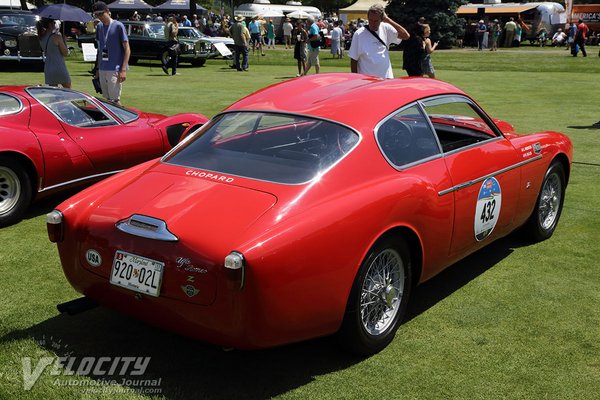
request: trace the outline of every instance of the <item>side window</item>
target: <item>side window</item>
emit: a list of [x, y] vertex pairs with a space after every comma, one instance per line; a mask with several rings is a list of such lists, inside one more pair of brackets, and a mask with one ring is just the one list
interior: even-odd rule
[[0, 116], [18, 113], [22, 108], [21, 102], [19, 100], [12, 96], [0, 93]]
[[444, 152], [448, 152], [491, 139], [498, 137], [497, 133], [491, 126], [487, 118], [466, 98], [455, 96], [445, 96], [421, 102], [434, 128]]
[[440, 154], [439, 146], [429, 124], [417, 105], [414, 105], [404, 109], [393, 116], [380, 125], [376, 133], [377, 141], [382, 152], [388, 161], [398, 167], [417, 162]]
[[79, 127], [91, 127], [100, 126], [117, 125], [116, 121], [101, 109], [92, 101], [88, 97], [81, 93], [58, 89], [54, 89], [39, 87], [32, 87], [27, 90], [33, 97], [56, 115], [61, 120], [71, 125]]

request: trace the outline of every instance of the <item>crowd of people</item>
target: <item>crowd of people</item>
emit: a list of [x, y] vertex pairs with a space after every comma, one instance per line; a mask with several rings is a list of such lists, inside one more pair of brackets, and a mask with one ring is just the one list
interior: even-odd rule
[[475, 47], [479, 50], [488, 49], [493, 52], [500, 47], [519, 47], [527, 35], [527, 40], [542, 47], [547, 45], [556, 46], [565, 46], [575, 56], [580, 52], [586, 57], [585, 44], [597, 44], [599, 40], [598, 34], [590, 31], [587, 25], [582, 21], [567, 23], [564, 28], [560, 28], [551, 36], [547, 29], [542, 24], [536, 28], [526, 23], [519, 17], [510, 17], [504, 24], [497, 19], [487, 21], [481, 20], [468, 24], [465, 29], [465, 37], [460, 46]]
[[[411, 76], [436, 78], [431, 55], [440, 43], [431, 41], [431, 27], [422, 16], [406, 28], [389, 17], [382, 5], [376, 4], [369, 8], [366, 21], [361, 19], [345, 24], [336, 18], [328, 20], [311, 16], [295, 20], [285, 18], [280, 28], [283, 35], [283, 49], [293, 49], [293, 56], [297, 61], [297, 76], [307, 75], [313, 68], [317, 75], [320, 71], [320, 53], [325, 44], [325, 33], [329, 33], [331, 58], [342, 59], [347, 49], [351, 72], [371, 75], [383, 78], [393, 78], [393, 71], [389, 54], [390, 45], [403, 43], [402, 68]], [[211, 13], [206, 16], [168, 15], [166, 22], [160, 14], [147, 15], [145, 19], [165, 23], [164, 34], [168, 41], [169, 61], [161, 67], [166, 74], [177, 75], [178, 53], [179, 46], [177, 33], [180, 26], [189, 27], [193, 26], [211, 35], [231, 36], [234, 42], [233, 68], [239, 71], [249, 71], [249, 52], [266, 56], [265, 49], [275, 48], [276, 29], [272, 19], [266, 20], [257, 14], [247, 22], [247, 18], [238, 14], [232, 18]], [[100, 0], [93, 4], [98, 52], [96, 65], [93, 72], [103, 95], [107, 100], [119, 104], [122, 86], [125, 81], [131, 52], [124, 26], [117, 18], [113, 19], [107, 5]], [[71, 81], [64, 59], [68, 52], [65, 42], [53, 20], [41, 19], [38, 24], [40, 43], [46, 55], [45, 84], [71, 87]], [[532, 29], [519, 18], [510, 17], [503, 26], [497, 19], [486, 22], [482, 19], [473, 26], [473, 46], [479, 50], [488, 49], [495, 52], [500, 47], [519, 46], [523, 29]], [[585, 45], [590, 38], [590, 33], [586, 24], [579, 20], [560, 29], [550, 38], [544, 28], [539, 30], [539, 38], [542, 43], [550, 40], [552, 46], [566, 46], [575, 57], [581, 50], [582, 56], [587, 57]], [[141, 21], [141, 17], [136, 11], [129, 19]]]

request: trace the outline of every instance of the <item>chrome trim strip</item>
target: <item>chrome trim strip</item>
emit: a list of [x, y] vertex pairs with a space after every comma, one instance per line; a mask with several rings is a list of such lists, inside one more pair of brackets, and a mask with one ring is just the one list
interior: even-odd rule
[[438, 196], [442, 196], [458, 190], [466, 188], [483, 181], [491, 177], [504, 173], [513, 169], [518, 168], [531, 162], [536, 161], [542, 158], [542, 155], [539, 155], [523, 161], [502, 169], [494, 172], [490, 174], [477, 178], [476, 179], [458, 184], [448, 189], [438, 192]]
[[125, 233], [136, 236], [156, 240], [174, 242], [178, 241], [178, 237], [171, 233], [168, 229], [165, 221], [144, 215], [134, 214], [128, 219], [117, 222], [115, 225], [117, 229]]
[[58, 184], [44, 188], [42, 189], [43, 188], [38, 189], [38, 192], [42, 192], [52, 190], [56, 188], [73, 184], [88, 180], [105, 177], [106, 176], [113, 175], [120, 172], [124, 171], [124, 169], [120, 169], [122, 170], [118, 170], [99, 174], [92, 175], [76, 179]]

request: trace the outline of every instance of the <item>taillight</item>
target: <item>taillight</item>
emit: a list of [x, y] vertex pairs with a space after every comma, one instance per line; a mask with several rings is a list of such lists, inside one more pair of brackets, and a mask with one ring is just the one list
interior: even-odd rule
[[244, 256], [240, 253], [236, 251], [232, 251], [225, 259], [224, 262], [225, 272], [227, 279], [233, 288], [239, 289], [243, 288], [245, 281], [245, 261]]
[[54, 243], [61, 242], [63, 239], [63, 215], [59, 210], [54, 210], [47, 214], [47, 229], [49, 240]]

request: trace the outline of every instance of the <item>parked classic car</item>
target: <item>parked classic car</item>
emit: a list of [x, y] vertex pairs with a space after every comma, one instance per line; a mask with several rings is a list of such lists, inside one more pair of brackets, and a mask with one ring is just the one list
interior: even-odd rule
[[214, 45], [217, 43], [223, 43], [233, 54], [234, 48], [234, 42], [232, 38], [226, 37], [212, 37], [200, 32], [197, 28], [193, 27], [179, 27], [178, 33], [178, 37], [182, 40], [182, 38], [203, 39], [211, 42], [212, 44], [209, 54], [208, 58], [216, 58], [221, 56], [221, 54]]
[[[159, 59], [164, 65], [168, 61], [169, 55], [167, 47], [167, 41], [164, 35], [165, 23], [155, 22], [131, 21], [121, 21], [125, 26], [128, 36], [131, 52], [129, 63], [135, 65], [139, 59]], [[211, 41], [201, 37], [179, 37], [180, 47], [179, 62], [188, 62], [195, 66], [202, 66], [211, 55], [213, 46]], [[80, 35], [78, 40], [80, 48], [82, 43], [95, 43], [95, 35]]]
[[18, 10], [0, 10], [0, 61], [7, 60], [22, 62], [34, 63], [43, 67], [44, 61], [42, 51], [36, 29], [37, 16], [28, 11]]
[[413, 286], [430, 278], [449, 265], [521, 227], [531, 240], [543, 240], [553, 235], [560, 216], [571, 166], [572, 146], [567, 136], [553, 131], [519, 136], [508, 123], [491, 119], [468, 95], [448, 83], [424, 78], [382, 79], [356, 74], [315, 74], [284, 82], [259, 91], [231, 105], [162, 158], [138, 166], [91, 187], [58, 206], [48, 217], [48, 237], [57, 244], [64, 272], [71, 285], [89, 299], [164, 328], [230, 348], [258, 348], [280, 345], [339, 332], [340, 342], [361, 355], [380, 351], [391, 341], [404, 316]]
[[93, 182], [139, 163], [163, 155], [185, 135], [208, 120], [204, 116], [196, 114], [179, 114], [171, 117], [143, 112], [114, 105], [73, 90], [39, 86], [24, 87], [0, 86], [0, 227], [13, 223], [19, 220], [33, 199], [81, 184]]

